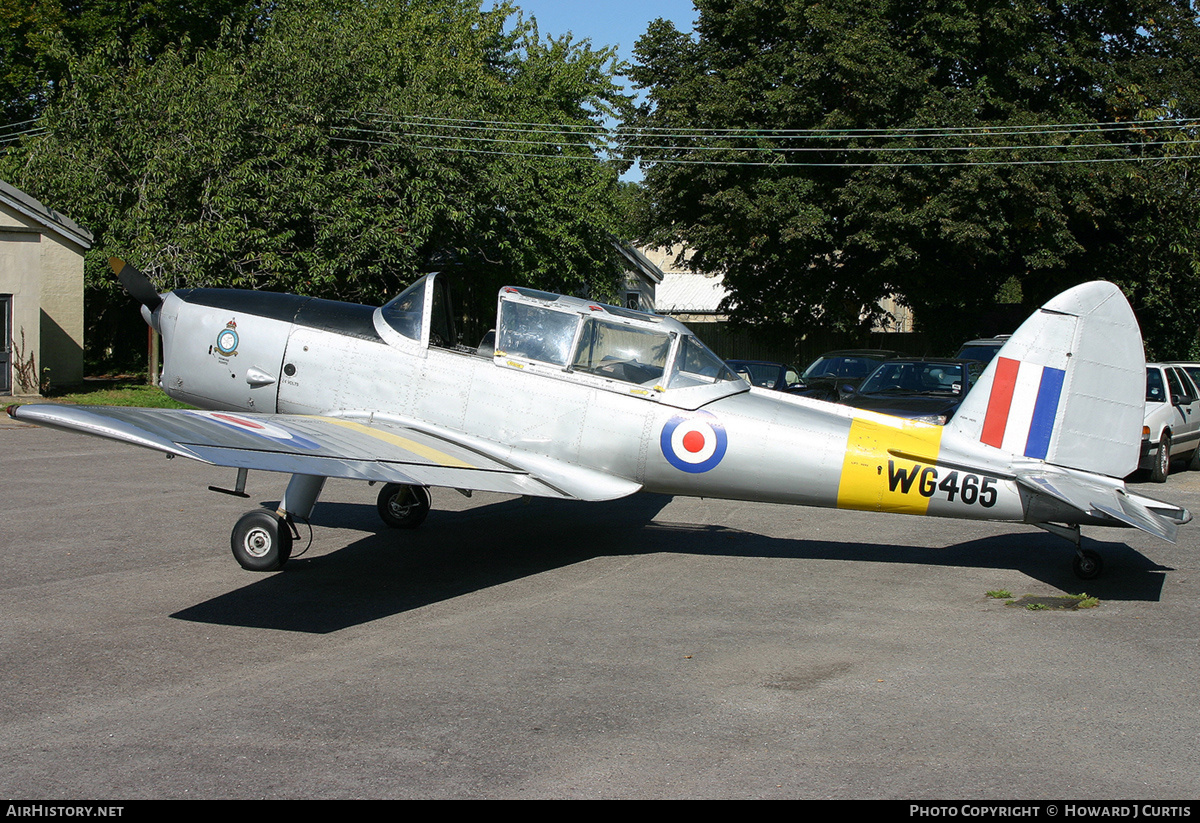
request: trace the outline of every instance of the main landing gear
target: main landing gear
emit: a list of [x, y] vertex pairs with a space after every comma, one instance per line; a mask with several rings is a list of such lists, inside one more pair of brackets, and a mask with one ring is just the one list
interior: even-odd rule
[[1071, 541], [1075, 547], [1076, 553], [1072, 563], [1073, 572], [1080, 580], [1092, 580], [1100, 576], [1103, 570], [1103, 563], [1101, 555], [1093, 549], [1083, 549], [1081, 531], [1079, 525], [1065, 526], [1048, 523], [1035, 523], [1035, 525], [1050, 533]]
[[[294, 524], [296, 519], [308, 520], [327, 478], [307, 475], [293, 475], [276, 511], [258, 509], [245, 513], [237, 522], [231, 534], [231, 546], [234, 557], [243, 568], [250, 571], [274, 571], [283, 567], [291, 556], [294, 541], [299, 537]], [[393, 528], [413, 529], [422, 524], [429, 512], [431, 503], [429, 489], [421, 486], [387, 483], [381, 490], [377, 500], [377, 510], [384, 523]], [[238, 493], [244, 488], [245, 476], [239, 472]]]
[[231, 546], [234, 557], [243, 568], [250, 571], [274, 571], [280, 569], [290, 557], [294, 540], [298, 535], [294, 529], [294, 518], [308, 519], [325, 482], [326, 477], [296, 474], [292, 477], [275, 513], [261, 508], [248, 512], [238, 520], [231, 534]]
[[251, 571], [273, 571], [282, 567], [290, 557], [294, 540], [293, 527], [289, 519], [263, 508], [245, 513], [237, 522], [231, 536], [231, 546], [235, 558], [244, 569]]
[[404, 485], [388, 482], [381, 490], [377, 499], [377, 510], [384, 523], [393, 528], [403, 528], [410, 529], [418, 527], [425, 519], [430, 509], [431, 501], [428, 489], [422, 486]]

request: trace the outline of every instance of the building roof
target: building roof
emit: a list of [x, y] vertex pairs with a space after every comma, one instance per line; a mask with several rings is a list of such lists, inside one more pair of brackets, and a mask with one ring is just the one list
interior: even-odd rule
[[91, 247], [93, 239], [92, 233], [69, 218], [47, 207], [34, 198], [5, 181], [0, 180], [0, 202], [46, 228], [86, 249]]
[[613, 245], [622, 256], [633, 268], [632, 270], [639, 272], [655, 285], [661, 283], [663, 278], [663, 272], [638, 249], [628, 244], [614, 238]]
[[660, 313], [718, 313], [721, 302], [727, 295], [722, 276], [687, 272], [664, 272], [662, 281], [656, 288], [656, 307]]

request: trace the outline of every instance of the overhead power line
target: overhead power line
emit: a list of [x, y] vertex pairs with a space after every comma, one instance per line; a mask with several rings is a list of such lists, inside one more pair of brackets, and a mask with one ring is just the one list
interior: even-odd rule
[[[610, 127], [598, 122], [560, 123], [342, 111], [340, 121], [331, 126], [331, 140], [344, 144], [517, 158], [639, 162], [643, 164], [781, 167], [890, 167], [1051, 165], [1197, 159], [1200, 154], [1200, 118], [1168, 118], [1132, 121], [877, 128], [808, 128], [800, 129], [724, 128]], [[23, 138], [34, 138], [50, 133], [33, 119], [0, 126], [0, 152]]]
[[[402, 146], [415, 150], [525, 158], [589, 160], [618, 159], [637, 160], [645, 164], [748, 166], [817, 166], [821, 167], [1019, 165], [1144, 161], [1162, 159], [1193, 159], [1200, 150], [1200, 120], [1186, 119], [987, 126], [874, 129], [672, 129], [658, 128], [612, 129], [596, 124], [564, 124], [370, 113], [346, 114], [346, 122], [334, 128], [336, 141], [381, 146]], [[963, 154], [976, 152], [1026, 154], [1037, 151], [1049, 153], [1042, 157], [985, 158], [936, 160], [927, 158], [936, 153]], [[1122, 152], [1116, 156], [1077, 156], [1109, 150]], [[1178, 139], [1167, 139], [1167, 131], [1181, 133]], [[1178, 150], [1174, 155], [1161, 151], [1169, 146]]]
[[598, 124], [570, 124], [482, 119], [453, 118], [423, 115], [399, 115], [382, 112], [356, 112], [342, 111], [344, 117], [365, 122], [385, 122], [467, 129], [499, 129], [537, 133], [578, 134], [583, 133], [611, 134], [615, 132], [648, 133], [693, 137], [743, 137], [793, 139], [799, 136], [818, 138], [841, 137], [916, 137], [945, 136], [976, 133], [983, 135], [1026, 133], [1035, 134], [1085, 131], [1178, 128], [1200, 128], [1200, 118], [1165, 118], [1131, 121], [1093, 121], [1087, 122], [991, 126], [987, 125], [872, 128], [850, 128], [824, 127], [797, 129], [735, 127], [715, 128], [620, 127], [614, 129]]

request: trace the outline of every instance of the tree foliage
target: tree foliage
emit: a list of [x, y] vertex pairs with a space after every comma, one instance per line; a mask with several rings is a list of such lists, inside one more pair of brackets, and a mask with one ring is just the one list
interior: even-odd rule
[[95, 46], [115, 42], [123, 44], [130, 59], [146, 61], [154, 59], [160, 52], [186, 35], [195, 45], [211, 42], [219, 33], [222, 19], [249, 20], [260, 12], [257, 0], [137, 0], [0, 0], [0, 104], [3, 108], [3, 121], [10, 123], [36, 117], [67, 75], [71, 55], [85, 53]]
[[625, 125], [626, 150], [645, 167], [646, 233], [657, 243], [683, 243], [693, 250], [692, 267], [724, 273], [734, 317], [800, 334], [814, 324], [861, 330], [880, 316], [879, 300], [894, 293], [912, 307], [920, 327], [942, 348], [951, 348], [966, 335], [1012, 329], [986, 326], [1000, 295], [1019, 295], [1028, 308], [1070, 285], [1101, 276], [1121, 284], [1138, 310], [1151, 355], [1187, 355], [1200, 325], [1200, 203], [1194, 177], [1200, 85], [1200, 30], [1191, 0], [1070, 0], [1052, 5], [1035, 0], [922, 0], [696, 0], [699, 16], [694, 37], [658, 20], [638, 43], [632, 76], [649, 99]]
[[628, 102], [613, 80], [617, 68], [612, 53], [566, 39], [543, 38], [507, 4], [486, 12], [468, 0], [295, 0], [272, 5], [268, 16], [228, 21], [207, 46], [186, 39], [162, 49], [153, 60], [130, 59], [129, 47], [118, 40], [75, 57], [62, 87], [39, 121], [46, 131], [8, 159], [16, 184], [94, 230], [98, 244], [87, 260], [90, 320], [99, 325], [112, 302], [126, 303], [103, 264], [109, 255], [124, 257], [150, 274], [162, 289], [201, 284], [288, 291], [363, 302], [381, 302], [431, 265], [457, 265], [489, 291], [506, 281], [611, 296], [618, 275], [610, 234], [617, 222], [618, 169], [600, 161], [588, 137], [568, 138], [554, 157], [490, 139], [497, 123], [548, 123], [592, 127]]

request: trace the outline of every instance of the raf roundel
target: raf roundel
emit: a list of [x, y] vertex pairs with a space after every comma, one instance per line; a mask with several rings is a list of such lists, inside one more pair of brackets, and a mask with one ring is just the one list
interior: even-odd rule
[[307, 450], [317, 450], [321, 448], [319, 444], [304, 436], [262, 419], [253, 419], [225, 412], [189, 410], [191, 414], [211, 419], [235, 430], [271, 440], [281, 444], [288, 444]]
[[691, 473], [702, 473], [711, 470], [720, 463], [727, 449], [727, 437], [724, 427], [715, 416], [707, 412], [698, 412], [691, 415], [676, 415], [669, 420], [662, 430], [660, 444], [664, 456], [671, 465], [680, 470]]

